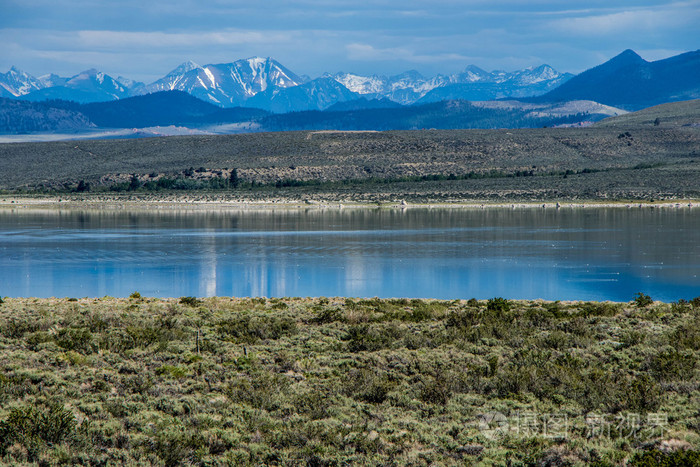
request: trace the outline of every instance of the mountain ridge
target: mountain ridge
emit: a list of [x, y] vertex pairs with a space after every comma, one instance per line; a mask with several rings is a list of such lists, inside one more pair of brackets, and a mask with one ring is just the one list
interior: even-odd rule
[[628, 49], [613, 58], [574, 77], [553, 90], [532, 100], [541, 102], [562, 101], [581, 99], [587, 99], [628, 110], [636, 110], [668, 102], [700, 98], [700, 50], [688, 52], [664, 59], [650, 62], [643, 59], [632, 50]]
[[[543, 76], [530, 82], [523, 82], [519, 85], [526, 88], [543, 80], [557, 80], [568, 79], [569, 74], [560, 74], [547, 65], [532, 67], [510, 73], [502, 72], [487, 72], [474, 65], [469, 65], [460, 72], [450, 75], [438, 75], [428, 78], [413, 70], [390, 76], [372, 75], [368, 76], [352, 73], [325, 73], [315, 79], [296, 74], [272, 58], [252, 57], [228, 63], [212, 64], [202, 66], [192, 61], [184, 62], [159, 79], [149, 84], [138, 82], [121, 76], [115, 78], [93, 69], [87, 70], [69, 78], [51, 74], [36, 78], [13, 67], [10, 72], [0, 75], [0, 94], [5, 97], [37, 101], [56, 99], [72, 100], [83, 103], [113, 100], [167, 90], [181, 90], [201, 99], [223, 107], [240, 106], [252, 106], [246, 102], [259, 94], [273, 88], [267, 95], [278, 100], [277, 92], [316, 81], [316, 87], [324, 87], [328, 93], [333, 85], [319, 80], [330, 77], [357, 95], [350, 95], [336, 87], [334, 92], [341, 100], [332, 102], [313, 101], [300, 103], [299, 107], [291, 109], [284, 105], [281, 111], [320, 109], [359, 95], [372, 99], [389, 99], [404, 105], [415, 103], [433, 89], [457, 83], [507, 82], [510, 77], [523, 76], [535, 70], [547, 69], [550, 76]], [[509, 93], [506, 88], [501, 95], [531, 95], [541, 92], [535, 88], [529, 92]], [[263, 104], [263, 108], [274, 108], [280, 105], [271, 101]], [[10, 73], [23, 75], [21, 79], [11, 80]], [[252, 101], [260, 107], [260, 97]], [[89, 83], [85, 76], [91, 77], [93, 82]]]

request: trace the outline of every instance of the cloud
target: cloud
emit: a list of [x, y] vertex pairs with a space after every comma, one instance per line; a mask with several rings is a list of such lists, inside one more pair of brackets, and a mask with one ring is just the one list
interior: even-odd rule
[[454, 53], [418, 54], [411, 50], [406, 48], [376, 48], [372, 45], [357, 43], [346, 44], [347, 58], [351, 60], [362, 61], [400, 61], [416, 63], [438, 63], [448, 61], [458, 61], [462, 62], [468, 59], [466, 56]]
[[215, 45], [230, 45], [275, 43], [293, 40], [293, 33], [287, 32], [276, 32], [233, 30], [176, 33], [162, 32], [144, 32], [93, 30], [77, 31], [78, 42], [88, 47], [107, 47], [111, 49], [118, 49], [140, 47], [144, 46], [151, 47], [185, 47]]
[[633, 33], [638, 36], [641, 32], [656, 32], [666, 30], [685, 25], [690, 21], [697, 21], [700, 17], [695, 9], [695, 16], [684, 8], [667, 10], [663, 9], [646, 9], [622, 11], [608, 14], [593, 15], [562, 18], [549, 23], [550, 27], [560, 33], [572, 34], [585, 36], [598, 35], [615, 35]]

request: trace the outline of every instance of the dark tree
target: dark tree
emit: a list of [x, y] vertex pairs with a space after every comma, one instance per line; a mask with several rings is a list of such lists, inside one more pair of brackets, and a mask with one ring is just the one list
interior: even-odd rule
[[240, 185], [240, 179], [236, 168], [234, 168], [231, 173], [230, 178], [230, 183], [231, 187], [236, 188]]

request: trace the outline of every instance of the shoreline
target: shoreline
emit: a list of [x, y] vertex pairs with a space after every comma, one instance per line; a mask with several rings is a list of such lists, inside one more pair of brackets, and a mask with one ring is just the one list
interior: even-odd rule
[[116, 195], [102, 196], [68, 195], [32, 196], [0, 195], [0, 210], [31, 209], [70, 210], [98, 209], [107, 210], [176, 210], [199, 211], [215, 209], [231, 210], [320, 209], [490, 209], [560, 209], [643, 208], [686, 209], [700, 207], [700, 199], [654, 200], [546, 200], [515, 200], [507, 202], [488, 200], [456, 200], [452, 201], [412, 203], [401, 199], [396, 200], [376, 202], [345, 200], [311, 199], [297, 200], [281, 197], [254, 200], [237, 197], [217, 195], [168, 195], [163, 196], [135, 195], [122, 196]]

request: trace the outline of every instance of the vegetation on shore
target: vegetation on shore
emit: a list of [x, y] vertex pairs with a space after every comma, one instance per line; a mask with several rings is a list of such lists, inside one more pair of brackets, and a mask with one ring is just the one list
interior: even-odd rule
[[700, 298], [666, 304], [639, 293], [630, 303], [511, 301], [502, 299], [458, 301], [320, 298], [316, 299], [210, 298], [153, 299], [134, 294], [128, 299], [0, 299], [0, 462], [11, 464], [28, 462], [100, 464], [115, 463], [279, 465], [465, 465], [623, 465], [692, 464], [700, 459]]

